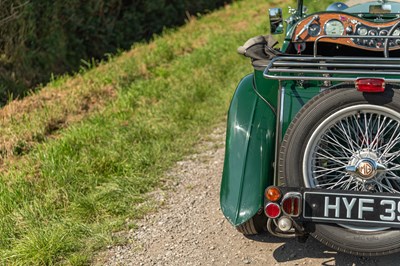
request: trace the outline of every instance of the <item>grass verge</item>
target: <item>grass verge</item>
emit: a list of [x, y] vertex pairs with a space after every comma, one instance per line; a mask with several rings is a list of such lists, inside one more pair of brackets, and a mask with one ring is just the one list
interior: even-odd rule
[[4, 264], [21, 265], [48, 265], [57, 264], [80, 265], [89, 263], [94, 251], [116, 242], [111, 232], [134, 227], [132, 220], [139, 218], [152, 208], [146, 202], [146, 193], [161, 185], [164, 171], [184, 155], [189, 153], [196, 142], [224, 117], [234, 88], [242, 76], [252, 70], [248, 61], [236, 54], [235, 49], [250, 37], [267, 32], [267, 2], [262, 0], [249, 0], [237, 2], [209, 15], [191, 21], [180, 29], [166, 32], [148, 45], [141, 44], [109, 62], [72, 79], [66, 78], [55, 81], [36, 95], [16, 103], [12, 103], [1, 112], [3, 126], [0, 131], [3, 159], [0, 188], [0, 259]]

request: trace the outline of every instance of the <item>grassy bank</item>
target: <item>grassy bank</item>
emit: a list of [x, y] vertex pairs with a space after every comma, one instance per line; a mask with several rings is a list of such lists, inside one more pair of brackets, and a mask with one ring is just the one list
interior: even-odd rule
[[223, 119], [235, 86], [243, 75], [252, 71], [248, 60], [237, 55], [235, 49], [250, 37], [267, 32], [267, 3], [263, 0], [249, 0], [239, 2], [196, 20], [191, 21], [179, 30], [167, 32], [148, 45], [142, 44], [98, 67], [81, 74], [72, 79], [66, 78], [54, 81], [39, 94], [9, 105], [0, 114], [3, 122], [0, 132], [1, 153], [3, 159], [0, 188], [0, 260], [6, 264], [32, 265], [55, 264], [81, 265], [90, 261], [93, 252], [119, 240], [111, 237], [111, 232], [134, 227], [134, 221], [152, 208], [147, 202], [146, 193], [161, 185], [164, 178], [163, 174], [173, 163], [192, 151], [191, 146]]

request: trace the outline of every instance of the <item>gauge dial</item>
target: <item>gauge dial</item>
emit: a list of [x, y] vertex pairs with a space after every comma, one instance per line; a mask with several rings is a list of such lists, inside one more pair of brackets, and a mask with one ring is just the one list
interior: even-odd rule
[[310, 26], [309, 24], [308, 30], [308, 34], [313, 37], [318, 36], [320, 32], [321, 28], [319, 24], [311, 24]]
[[392, 36], [400, 36], [400, 28], [397, 28], [397, 30], [396, 28], [392, 34]]
[[363, 36], [367, 35], [368, 31], [367, 28], [363, 27], [361, 27], [357, 29], [358, 36], [359, 35]]
[[380, 36], [386, 36], [388, 33], [388, 31], [386, 30], [381, 30], [379, 33]]
[[373, 36], [377, 36], [378, 35], [378, 31], [374, 29], [370, 30], [369, 29], [368, 35]]
[[325, 33], [328, 35], [342, 35], [344, 31], [344, 27], [342, 23], [338, 20], [329, 20], [325, 25]]

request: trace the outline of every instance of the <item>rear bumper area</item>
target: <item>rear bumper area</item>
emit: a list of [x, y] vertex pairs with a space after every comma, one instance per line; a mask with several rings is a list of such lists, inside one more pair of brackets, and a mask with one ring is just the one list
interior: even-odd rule
[[302, 188], [278, 187], [272, 186], [265, 189], [265, 199], [264, 209], [265, 213], [280, 231], [285, 232], [295, 229], [298, 231], [305, 231], [305, 225], [312, 223], [323, 223], [338, 224], [346, 226], [363, 227], [389, 227], [400, 228], [400, 194], [359, 192], [355, 191], [329, 190]]

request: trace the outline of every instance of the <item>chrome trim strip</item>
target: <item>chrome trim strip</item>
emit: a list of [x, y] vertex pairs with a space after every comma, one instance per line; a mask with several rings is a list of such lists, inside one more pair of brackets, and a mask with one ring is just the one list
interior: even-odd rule
[[[273, 68], [275, 69], [270, 69], [269, 73], [270, 72], [292, 73], [307, 73], [326, 74], [371, 74], [371, 70], [329, 70], [309, 69], [293, 69], [277, 68]], [[372, 73], [375, 75], [400, 75], [400, 72], [390, 72], [376, 71], [376, 70]]]
[[[377, 64], [367, 64], [369, 65], [361, 64], [354, 64], [350, 63], [345, 65], [338, 63], [332, 63], [328, 64], [324, 62], [316, 62], [314, 63], [302, 62], [302, 66], [317, 67], [335, 67], [352, 68], [357, 67], [364, 68], [368, 68], [372, 67], [377, 68], [381, 67], [383, 65]], [[284, 61], [282, 62], [274, 62], [274, 66], [284, 67], [288, 67], [297, 66], [300, 64], [296, 62], [290, 62]], [[386, 67], [395, 68], [399, 68], [400, 70], [400, 65], [394, 64], [387, 64]]]
[[282, 60], [298, 60], [300, 61], [305, 60], [312, 61], [319, 60], [336, 61], [334, 62], [341, 61], [357, 61], [362, 62], [369, 61], [384, 62], [391, 61], [400, 62], [400, 58], [393, 58], [373, 57], [350, 57], [341, 56], [337, 57], [325, 56], [320, 56], [316, 57], [312, 56], [296, 55], [288, 55], [284, 56], [278, 56], [271, 60], [275, 62], [278, 58]]
[[[324, 70], [318, 69], [296, 69], [278, 68], [274, 68], [269, 70], [269, 72], [273, 72], [294, 73], [307, 73], [328, 74], [371, 74], [371, 70], [330, 70], [322, 69]], [[398, 72], [386, 72], [374, 70], [374, 75], [400, 75], [400, 71]]]
[[275, 185], [279, 185], [278, 174], [278, 170], [279, 166], [278, 163], [281, 143], [282, 141], [283, 115], [284, 107], [283, 109], [284, 103], [284, 99], [285, 89], [286, 88], [282, 87], [281, 81], [279, 81], [279, 87], [277, 103], [278, 104], [277, 109], [276, 125], [276, 129], [275, 133], [276, 135], [276, 139], [275, 144], [276, 142], [275, 152], [274, 173], [274, 183]]

